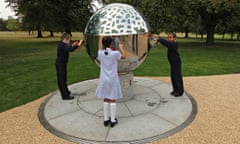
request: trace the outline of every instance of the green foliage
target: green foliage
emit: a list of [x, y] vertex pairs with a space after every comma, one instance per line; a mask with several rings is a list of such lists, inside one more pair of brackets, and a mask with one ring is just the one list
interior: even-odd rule
[[192, 8], [196, 10], [201, 18], [201, 23], [203, 27], [206, 30], [207, 34], [207, 38], [206, 43], [209, 44], [213, 44], [214, 42], [214, 36], [215, 28], [217, 25], [221, 20], [226, 21], [230, 21], [232, 18], [235, 11], [239, 10], [239, 8], [240, 2], [237, 0], [228, 0], [230, 1], [222, 0], [197, 0], [195, 1], [191, 1]]
[[[177, 0], [157, 0], [159, 1], [153, 0], [144, 0], [140, 1], [136, 0], [113, 0], [110, 2], [120, 2], [127, 3], [141, 10], [145, 16], [147, 18], [152, 29], [150, 30], [154, 33], [164, 32], [185, 32], [187, 36], [188, 32], [194, 32], [202, 34], [207, 32], [207, 36], [206, 43], [209, 44], [214, 44], [214, 34], [216, 25], [224, 21], [227, 25], [238, 24], [231, 21], [234, 19], [235, 15], [239, 16], [240, 2], [237, 0], [228, 0], [230, 1], [222, 0]], [[232, 26], [230, 27], [236, 32], [240, 31], [236, 27]]]
[[21, 25], [18, 21], [19, 20], [13, 19], [9, 19], [7, 22], [7, 29], [11, 31], [20, 31], [22, 26]]
[[[55, 31], [59, 32], [65, 31], [71, 33], [72, 30], [78, 30], [83, 31], [86, 24], [90, 16], [90, 14], [87, 8], [88, 2], [84, 0], [50, 0], [52, 1], [46, 0], [34, 0], [36, 1], [28, 0], [4, 0], [9, 3], [8, 4], [17, 14], [23, 18], [23, 23], [26, 31], [27, 30], [35, 30], [37, 29], [40, 34], [43, 29], [44, 30]], [[42, 38], [41, 33], [40, 35]]]
[[0, 19], [0, 31], [6, 31], [7, 29], [7, 21], [6, 20]]
[[[239, 22], [238, 22], [240, 14], [239, 12], [240, 6], [240, 0], [140, 0], [103, 0], [105, 1], [124, 3], [130, 4], [140, 11], [145, 17], [150, 25], [152, 33], [169, 32], [186, 32], [186, 38], [188, 37], [188, 33], [193, 32], [202, 34], [207, 33], [206, 44], [214, 44], [214, 36], [216, 26], [217, 28], [217, 32], [226, 33], [238, 33], [238, 38], [240, 37]], [[39, 31], [44, 30], [61, 32], [64, 31], [71, 33], [72, 30], [83, 31], [91, 15], [88, 9], [88, 0], [50, 0], [52, 1], [44, 0], [4, 0], [10, 4], [8, 5], [19, 14], [23, 14], [23, 22], [28, 31], [29, 30], [38, 29]]]

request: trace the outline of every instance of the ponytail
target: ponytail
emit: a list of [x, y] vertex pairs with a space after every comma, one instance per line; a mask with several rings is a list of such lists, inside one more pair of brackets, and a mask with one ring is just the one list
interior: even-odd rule
[[102, 42], [104, 49], [104, 54], [107, 55], [108, 55], [107, 48], [108, 46], [109, 48], [112, 42], [112, 38], [109, 36], [105, 36], [104, 38], [103, 36]]

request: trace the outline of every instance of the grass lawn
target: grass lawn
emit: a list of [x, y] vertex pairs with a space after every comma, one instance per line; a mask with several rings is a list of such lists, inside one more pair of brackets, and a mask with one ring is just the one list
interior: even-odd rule
[[[57, 90], [55, 67], [56, 49], [61, 33], [57, 34], [54, 38], [47, 37], [48, 33], [44, 33], [45, 37], [40, 39], [36, 38], [36, 35], [30, 37], [27, 32], [0, 32], [0, 86], [0, 113], [16, 106], [21, 105], [34, 100], [51, 92]], [[187, 39], [179, 38], [179, 49], [183, 63], [182, 67], [184, 76], [190, 76], [209, 75], [235, 73], [240, 73], [240, 41], [216, 40], [215, 46], [206, 46], [204, 41], [197, 39]], [[68, 67], [68, 80], [69, 84], [89, 79], [98, 78], [99, 72], [99, 68], [92, 62], [87, 54], [84, 45], [82, 49], [78, 50], [70, 55]], [[134, 71], [135, 76], [169, 76], [169, 66], [166, 55], [166, 48], [159, 44], [156, 44], [151, 50], [147, 58], [141, 66]], [[73, 39], [77, 40], [83, 37], [81, 33], [73, 33]]]

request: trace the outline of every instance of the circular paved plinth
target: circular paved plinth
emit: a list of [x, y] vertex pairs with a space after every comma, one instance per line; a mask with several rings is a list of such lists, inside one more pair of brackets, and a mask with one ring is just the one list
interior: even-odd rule
[[103, 126], [103, 101], [96, 98], [95, 93], [98, 81], [98, 79], [90, 80], [74, 84], [68, 87], [75, 96], [75, 100], [63, 101], [58, 92], [53, 93], [40, 107], [39, 112], [39, 117], [40, 121], [47, 130], [60, 137], [77, 143], [145, 143], [157, 140], [171, 135], [179, 131], [184, 128], [193, 121], [197, 112], [197, 104], [191, 96], [185, 93], [182, 97], [177, 97], [170, 96], [171, 86], [167, 84], [157, 80], [142, 78], [134, 78], [134, 82], [133, 86], [134, 92], [134, 96], [132, 100], [117, 103], [117, 116], [119, 123], [113, 128]]

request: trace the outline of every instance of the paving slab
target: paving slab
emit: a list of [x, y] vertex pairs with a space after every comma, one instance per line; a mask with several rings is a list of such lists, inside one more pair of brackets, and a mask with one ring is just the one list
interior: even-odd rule
[[70, 85], [69, 87], [75, 98], [74, 100], [64, 101], [61, 98], [59, 92], [55, 92], [42, 103], [39, 109], [39, 120], [45, 128], [57, 136], [76, 143], [122, 143], [126, 144], [135, 143], [145, 143], [161, 139], [169, 136], [183, 129], [193, 121], [197, 113], [197, 105], [194, 99], [189, 94], [184, 93], [182, 97], [174, 97], [170, 95], [171, 87], [170, 85], [160, 81], [146, 78], [141, 78], [135, 77], [133, 84], [133, 98], [127, 101], [119, 102], [117, 104], [117, 116], [119, 123], [113, 128], [103, 126], [103, 101], [96, 98], [95, 93], [99, 79], [88, 80]]

